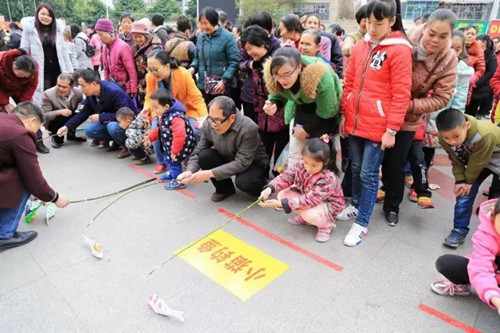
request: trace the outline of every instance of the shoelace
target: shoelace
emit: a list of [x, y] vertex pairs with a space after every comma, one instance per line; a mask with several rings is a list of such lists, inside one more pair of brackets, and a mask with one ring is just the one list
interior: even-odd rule
[[450, 281], [448, 279], [444, 279], [439, 283], [442, 283], [444, 285], [444, 289], [442, 290], [446, 293], [447, 292], [449, 292], [450, 296], [454, 296], [456, 292], [458, 292], [463, 291], [461, 286], [454, 284]]

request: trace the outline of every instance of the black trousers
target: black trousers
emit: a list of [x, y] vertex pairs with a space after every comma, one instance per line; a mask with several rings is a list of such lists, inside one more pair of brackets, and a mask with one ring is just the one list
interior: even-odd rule
[[400, 131], [396, 134], [395, 141], [395, 147], [385, 150], [382, 165], [382, 181], [385, 192], [384, 206], [383, 208], [384, 212], [394, 212], [399, 213], [399, 206], [403, 199], [405, 184], [405, 176], [404, 169], [407, 159], [408, 154], [412, 145], [415, 132], [405, 131]]
[[[441, 256], [437, 259], [435, 264], [438, 271], [440, 273], [454, 284], [470, 284], [470, 280], [468, 275], [467, 266], [469, 262], [469, 259], [458, 255], [447, 254]], [[500, 268], [500, 256], [496, 256], [495, 262]]]
[[283, 130], [278, 132], [273, 132], [259, 131], [260, 137], [265, 147], [267, 154], [271, 160], [274, 150], [274, 163], [276, 161], [288, 143], [289, 141], [289, 131], [288, 127]]
[[436, 148], [426, 147], [422, 147], [423, 153], [424, 153], [424, 157], [427, 168], [428, 171], [433, 164], [433, 161], [435, 153]]
[[253, 103], [242, 101], [243, 108], [243, 112], [245, 116], [249, 117], [251, 119], [256, 123], [258, 123], [257, 119], [257, 115], [255, 112], [254, 107], [254, 103]]
[[491, 93], [491, 95], [483, 98], [475, 99], [472, 97], [469, 104], [466, 107], [465, 113], [469, 115], [471, 115], [475, 117], [482, 116], [487, 116], [489, 113], [493, 106], [493, 96]]
[[[244, 171], [236, 175], [235, 179], [236, 187], [242, 191], [254, 197], [258, 197], [267, 182], [267, 175], [269, 171], [269, 167], [264, 167], [258, 164], [254, 161], [250, 167]], [[229, 161], [223, 157], [214, 149], [209, 148], [201, 151], [198, 156], [200, 165], [203, 170], [209, 170], [228, 163]], [[231, 178], [221, 180], [217, 180], [214, 178], [210, 178], [218, 194], [226, 193], [234, 191], [234, 185]]]
[[408, 157], [413, 177], [413, 183], [411, 187], [416, 191], [418, 198], [423, 197], [431, 197], [432, 193], [428, 187], [428, 171], [422, 146], [422, 141], [416, 141], [414, 140], [411, 145], [410, 150]]
[[341, 186], [342, 186], [343, 192], [345, 197], [351, 197], [352, 193], [352, 175], [350, 162], [349, 157], [349, 147], [347, 139], [341, 138], [340, 137], [341, 153], [342, 157], [341, 168], [342, 172], [344, 173]]

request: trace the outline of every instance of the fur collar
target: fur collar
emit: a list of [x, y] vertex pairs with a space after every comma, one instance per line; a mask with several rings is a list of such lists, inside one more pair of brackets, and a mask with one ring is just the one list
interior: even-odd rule
[[[318, 85], [324, 75], [327, 73], [328, 69], [327, 65], [319, 57], [317, 60], [307, 65], [302, 61], [302, 69], [300, 77], [300, 89], [309, 99], [315, 99]], [[284, 91], [280, 83], [273, 77], [270, 70], [272, 59], [270, 56], [263, 65], [263, 74], [268, 92], [272, 94], [278, 94]]]
[[[436, 68], [435, 72], [438, 73], [442, 71], [448, 67], [450, 63], [456, 56], [455, 52], [451, 48], [451, 38], [443, 50], [435, 53], [429, 53], [423, 61], [426, 69], [430, 72], [435, 67], [437, 61], [441, 61], [441, 64]], [[415, 46], [414, 49], [413, 60], [416, 65], [417, 59], [417, 51], [418, 45], [423, 36], [423, 32], [425, 28], [425, 23], [423, 25], [413, 28], [409, 34], [408, 37], [411, 43]]]

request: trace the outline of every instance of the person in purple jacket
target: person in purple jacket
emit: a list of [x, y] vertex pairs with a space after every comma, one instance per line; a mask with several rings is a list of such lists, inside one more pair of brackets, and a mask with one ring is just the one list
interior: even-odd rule
[[17, 105], [10, 114], [0, 112], [0, 238], [0, 252], [29, 243], [37, 237], [37, 231], [17, 231], [18, 226], [30, 194], [32, 194], [42, 201], [55, 203], [60, 208], [67, 206], [70, 202], [65, 196], [61, 195], [49, 186], [43, 176], [39, 165], [35, 146], [37, 139], [36, 133], [44, 121], [44, 117], [41, 109], [30, 102], [22, 102]]
[[122, 107], [128, 107], [137, 114], [138, 110], [128, 94], [121, 89], [118, 85], [112, 82], [101, 81], [99, 75], [93, 70], [88, 69], [80, 72], [78, 80], [79, 85], [86, 98], [82, 103], [84, 108], [57, 131], [58, 136], [65, 136], [69, 129], [74, 130], [88, 118], [91, 123], [85, 128], [85, 135], [89, 138], [96, 140], [107, 141], [113, 141], [113, 144], [108, 151], [118, 150], [121, 145], [122, 149], [117, 158], [123, 158], [131, 156], [125, 146], [126, 137], [125, 130], [121, 128], [116, 120], [116, 112]]

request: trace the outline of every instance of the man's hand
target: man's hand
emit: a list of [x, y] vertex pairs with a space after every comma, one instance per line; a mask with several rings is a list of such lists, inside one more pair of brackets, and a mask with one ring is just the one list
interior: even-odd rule
[[88, 118], [91, 122], [95, 123], [99, 122], [99, 116], [98, 114], [94, 114], [92, 115]]
[[187, 184], [199, 184], [204, 182], [214, 177], [212, 171], [208, 170], [204, 170], [206, 171], [199, 171], [191, 175], [190, 177], [182, 179], [182, 183]]
[[302, 128], [304, 127], [299, 126], [295, 126], [293, 129], [293, 136], [297, 139], [302, 141], [306, 139], [307, 138], [309, 134]]
[[64, 117], [68, 117], [72, 115], [72, 111], [68, 109], [61, 109], [57, 111], [57, 115], [64, 116]]
[[60, 137], [64, 137], [68, 132], [68, 128], [66, 126], [62, 126], [57, 132], [57, 135]]
[[193, 175], [191, 171], [186, 171], [182, 173], [177, 177], [177, 181], [178, 180], [184, 183], [184, 180], [189, 178]]
[[454, 194], [457, 196], [464, 196], [470, 194], [471, 184], [467, 184], [463, 183], [464, 184], [456, 184], [454, 188]]
[[262, 201], [257, 204], [260, 206], [266, 208], [282, 208], [282, 206], [281, 201], [275, 199], [271, 199], [273, 200]]
[[58, 199], [55, 203], [55, 204], [57, 207], [62, 208], [66, 207], [70, 203], [68, 199], [63, 195], [60, 194]]
[[272, 192], [271, 188], [268, 187], [262, 191], [259, 197], [259, 200], [264, 201], [265, 201], [271, 196]]
[[277, 111], [277, 107], [276, 104], [271, 101], [267, 100], [266, 101], [264, 105], [263, 110], [266, 114], [270, 116], [274, 116]]
[[386, 131], [383, 135], [382, 137], [381, 144], [381, 150], [383, 150], [394, 147], [395, 143], [395, 136], [390, 133]]

